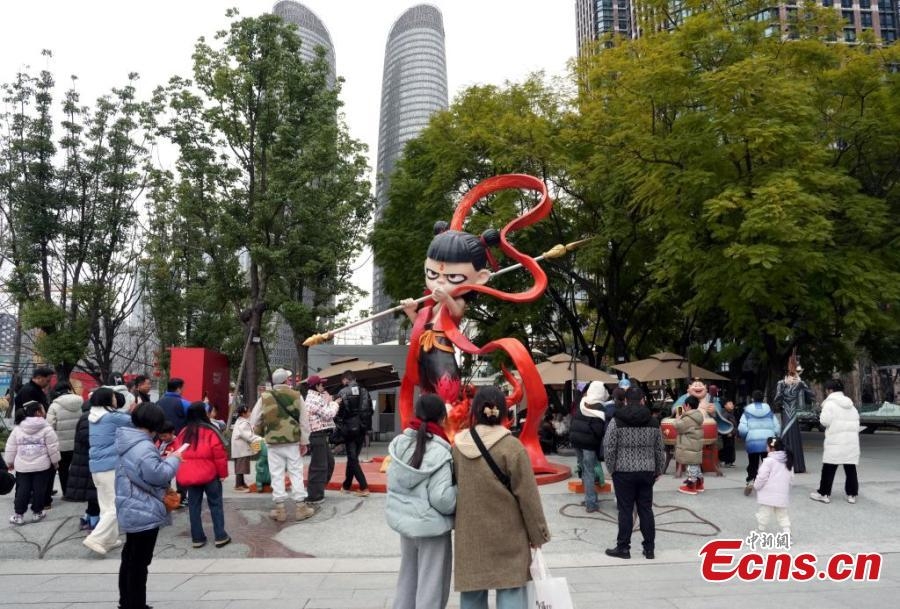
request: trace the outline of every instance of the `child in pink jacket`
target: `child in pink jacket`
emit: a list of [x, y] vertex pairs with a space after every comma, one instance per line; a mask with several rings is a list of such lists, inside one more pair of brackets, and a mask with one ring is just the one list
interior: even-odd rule
[[16, 489], [14, 503], [14, 513], [10, 518], [10, 523], [18, 525], [25, 524], [24, 514], [30, 500], [32, 512], [31, 521], [38, 522], [46, 516], [44, 509], [49, 493], [48, 486], [52, 478], [50, 474], [60, 461], [59, 443], [57, 435], [45, 418], [43, 407], [37, 400], [24, 404], [25, 419], [14, 428], [7, 441], [4, 460], [16, 470]]
[[790, 521], [788, 512], [790, 489], [793, 477], [793, 455], [791, 451], [786, 449], [781, 439], [776, 437], [769, 437], [766, 442], [767, 450], [767, 455], [760, 466], [753, 486], [757, 493], [757, 501], [759, 505], [756, 515], [759, 530], [765, 532], [773, 513], [782, 532], [790, 534]]

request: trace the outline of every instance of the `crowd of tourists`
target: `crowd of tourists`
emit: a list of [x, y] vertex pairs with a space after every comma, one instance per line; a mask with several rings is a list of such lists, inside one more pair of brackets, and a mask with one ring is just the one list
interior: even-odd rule
[[[149, 379], [138, 377], [132, 386], [100, 386], [85, 401], [62, 381], [48, 391], [53, 370], [39, 367], [15, 397], [15, 426], [7, 441], [2, 469], [15, 473], [15, 491], [10, 522], [16, 526], [43, 521], [58, 491], [64, 499], [87, 504], [80, 520], [85, 546], [101, 556], [122, 545], [119, 585], [121, 607], [146, 607], [146, 580], [160, 527], [171, 523], [171, 511], [187, 508], [192, 547], [201, 548], [209, 543], [202, 519], [204, 497], [211, 517], [214, 547], [229, 545], [223, 501], [223, 481], [229, 477], [229, 460], [233, 460], [236, 492], [249, 492], [250, 459], [265, 457], [256, 467], [270, 471], [273, 521], [286, 522], [290, 500], [295, 521], [310, 519], [321, 505], [335, 466], [331, 445], [337, 431], [346, 445], [347, 463], [342, 492], [364, 497], [370, 494], [358, 454], [371, 422], [371, 399], [350, 372], [343, 375], [341, 391], [334, 397], [326, 389], [327, 379], [310, 376], [306, 396], [286, 383], [293, 373], [279, 368], [255, 405], [237, 407], [229, 441], [222, 435], [224, 426], [208, 403], [183, 399], [184, 381], [171, 378], [165, 394], [154, 404], [149, 398]], [[524, 607], [532, 552], [551, 539], [528, 454], [509, 429], [507, 398], [498, 387], [482, 387], [472, 398], [469, 427], [456, 434], [452, 446], [442, 426], [448, 413], [442, 398], [428, 393], [416, 400], [414, 417], [389, 446], [386, 522], [400, 535], [401, 563], [394, 608], [445, 607], [450, 596], [452, 572], [462, 608], [486, 608], [488, 591], [496, 589], [497, 607]], [[663, 434], [642, 390], [625, 382], [611, 394], [601, 382], [591, 383], [565, 423], [584, 487], [585, 512], [599, 511], [596, 487], [608, 474], [615, 490], [619, 532], [607, 555], [629, 560], [636, 512], [645, 559], [656, 558], [653, 487], [667, 466]], [[778, 417], [757, 390], [738, 419], [725, 408], [748, 454], [746, 494], [756, 493], [758, 530], [766, 530], [774, 517], [779, 531], [790, 534], [789, 493], [798, 460]], [[855, 504], [858, 495], [859, 417], [839, 380], [827, 382], [819, 421], [826, 428], [821, 481], [811, 500], [829, 504], [837, 466], [844, 466], [846, 500]], [[695, 496], [706, 490], [703, 472], [703, 427], [709, 404], [689, 394], [676, 409], [674, 458], [687, 478], [679, 491]], [[722, 465], [734, 465], [734, 443], [719, 452]], [[308, 483], [303, 483], [303, 456], [310, 456]]]

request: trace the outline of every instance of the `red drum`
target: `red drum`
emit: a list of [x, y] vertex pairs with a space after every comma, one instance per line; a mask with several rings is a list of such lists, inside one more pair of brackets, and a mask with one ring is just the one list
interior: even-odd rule
[[708, 444], [703, 446], [702, 455], [701, 471], [705, 473], [715, 473], [721, 475], [718, 468], [719, 458], [718, 448], [716, 444]]
[[718, 439], [718, 428], [715, 419], [709, 418], [705, 418], [703, 424], [703, 445], [715, 444]]
[[673, 446], [676, 444], [677, 432], [675, 425], [676, 419], [673, 417], [669, 417], [661, 420], [660, 425], [660, 431], [661, 431], [664, 444]]
[[[675, 425], [676, 419], [672, 417], [661, 419], [660, 428], [663, 438], [664, 444], [669, 445], [675, 445], [678, 434]], [[718, 431], [715, 419], [705, 418], [703, 424], [703, 439], [702, 441], [704, 445], [715, 444], [718, 439]]]

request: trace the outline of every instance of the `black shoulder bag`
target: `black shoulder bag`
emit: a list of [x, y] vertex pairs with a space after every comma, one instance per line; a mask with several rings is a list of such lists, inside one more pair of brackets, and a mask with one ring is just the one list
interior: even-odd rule
[[513, 493], [511, 486], [511, 481], [510, 477], [501, 471], [499, 467], [490, 454], [476, 430], [474, 426], [470, 428], [471, 435], [482, 456], [494, 474], [497, 478], [512, 495]]

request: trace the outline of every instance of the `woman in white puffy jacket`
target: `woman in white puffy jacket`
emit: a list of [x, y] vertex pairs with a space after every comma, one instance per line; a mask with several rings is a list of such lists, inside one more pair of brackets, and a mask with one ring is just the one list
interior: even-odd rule
[[851, 399], [844, 395], [842, 382], [834, 378], [825, 383], [826, 397], [822, 404], [820, 423], [826, 428], [825, 433], [821, 479], [818, 490], [810, 494], [810, 499], [824, 503], [830, 503], [831, 489], [838, 466], [843, 464], [845, 475], [845, 490], [847, 502], [856, 503], [859, 487], [856, 467], [859, 461], [860, 452], [859, 435], [860, 428], [858, 412]]

